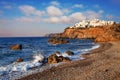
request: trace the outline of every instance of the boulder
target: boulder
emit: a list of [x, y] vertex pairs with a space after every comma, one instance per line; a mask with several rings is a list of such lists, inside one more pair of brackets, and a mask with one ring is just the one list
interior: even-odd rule
[[72, 61], [67, 57], [59, 56], [58, 59], [59, 62], [67, 62]]
[[53, 54], [49, 56], [47, 60], [49, 64], [59, 63], [58, 62], [58, 58], [57, 60], [58, 56], [55, 54]]
[[23, 62], [23, 59], [21, 58], [19, 58], [15, 61], [18, 62]]
[[21, 50], [22, 49], [22, 45], [20, 44], [15, 44], [17, 45], [13, 45], [9, 48], [11, 49], [14, 50]]
[[67, 52], [64, 52], [70, 56], [75, 54], [71, 51], [65, 51]]
[[62, 62], [69, 62], [71, 60], [69, 58], [61, 56], [57, 56], [56, 54], [53, 54], [49, 56], [47, 60], [49, 64], [52, 64]]

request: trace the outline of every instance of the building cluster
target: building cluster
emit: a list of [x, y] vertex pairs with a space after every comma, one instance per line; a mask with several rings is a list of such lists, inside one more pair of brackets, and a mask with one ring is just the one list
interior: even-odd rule
[[112, 21], [108, 21], [96, 19], [92, 20], [84, 20], [75, 24], [74, 26], [70, 27], [71, 28], [84, 28], [95, 27], [108, 25], [112, 25], [116, 22]]

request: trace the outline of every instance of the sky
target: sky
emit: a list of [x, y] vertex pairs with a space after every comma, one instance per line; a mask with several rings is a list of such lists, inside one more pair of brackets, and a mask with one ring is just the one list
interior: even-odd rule
[[58, 33], [63, 32], [65, 28], [69, 26], [73, 26], [76, 23], [86, 19], [90, 19], [88, 20], [94, 19], [111, 20], [115, 21], [120, 22], [120, 0], [0, 0], [0, 37], [35, 37], [44, 36], [45, 34], [54, 33]]

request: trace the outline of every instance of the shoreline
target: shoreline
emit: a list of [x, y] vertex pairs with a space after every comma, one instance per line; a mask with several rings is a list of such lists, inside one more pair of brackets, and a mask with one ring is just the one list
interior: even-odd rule
[[[26, 76], [20, 79], [15, 79], [18, 80], [97, 80], [95, 79], [102, 80], [118, 80], [118, 77], [120, 80], [120, 70], [117, 70], [117, 69], [120, 65], [116, 64], [119, 63], [120, 63], [119, 61], [116, 62], [118, 63], [113, 62], [115, 58], [115, 62], [117, 58], [118, 61], [119, 60], [120, 54], [117, 53], [120, 53], [119, 46], [120, 48], [119, 42], [120, 44], [120, 41], [116, 42], [104, 43], [100, 43], [100, 47], [91, 51], [89, 52], [91, 53], [82, 54], [82, 57], [86, 58], [82, 60], [73, 61], [66, 63], [64, 63], [56, 67], [53, 67], [50, 69], [45, 70], [45, 71]], [[115, 67], [113, 66], [116, 65], [118, 65], [118, 67], [117, 68], [113, 68]], [[112, 64], [113, 63], [114, 65], [109, 65], [110, 64]], [[114, 70], [109, 70], [112, 68]], [[117, 55], [114, 55], [115, 54]], [[119, 72], [116, 72], [117, 71]]]

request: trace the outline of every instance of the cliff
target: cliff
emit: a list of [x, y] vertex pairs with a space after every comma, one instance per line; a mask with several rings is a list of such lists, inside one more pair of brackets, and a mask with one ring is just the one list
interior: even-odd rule
[[66, 28], [63, 33], [57, 34], [56, 33], [55, 37], [70, 38], [81, 38], [79, 39], [84, 38], [92, 38], [96, 41], [94, 42], [102, 42], [115, 41], [120, 40], [120, 23], [118, 24], [119, 23], [115, 23], [117, 24], [105, 25], [94, 27], [92, 27], [92, 26], [88, 28], [76, 28], [74, 27], [70, 28]]

